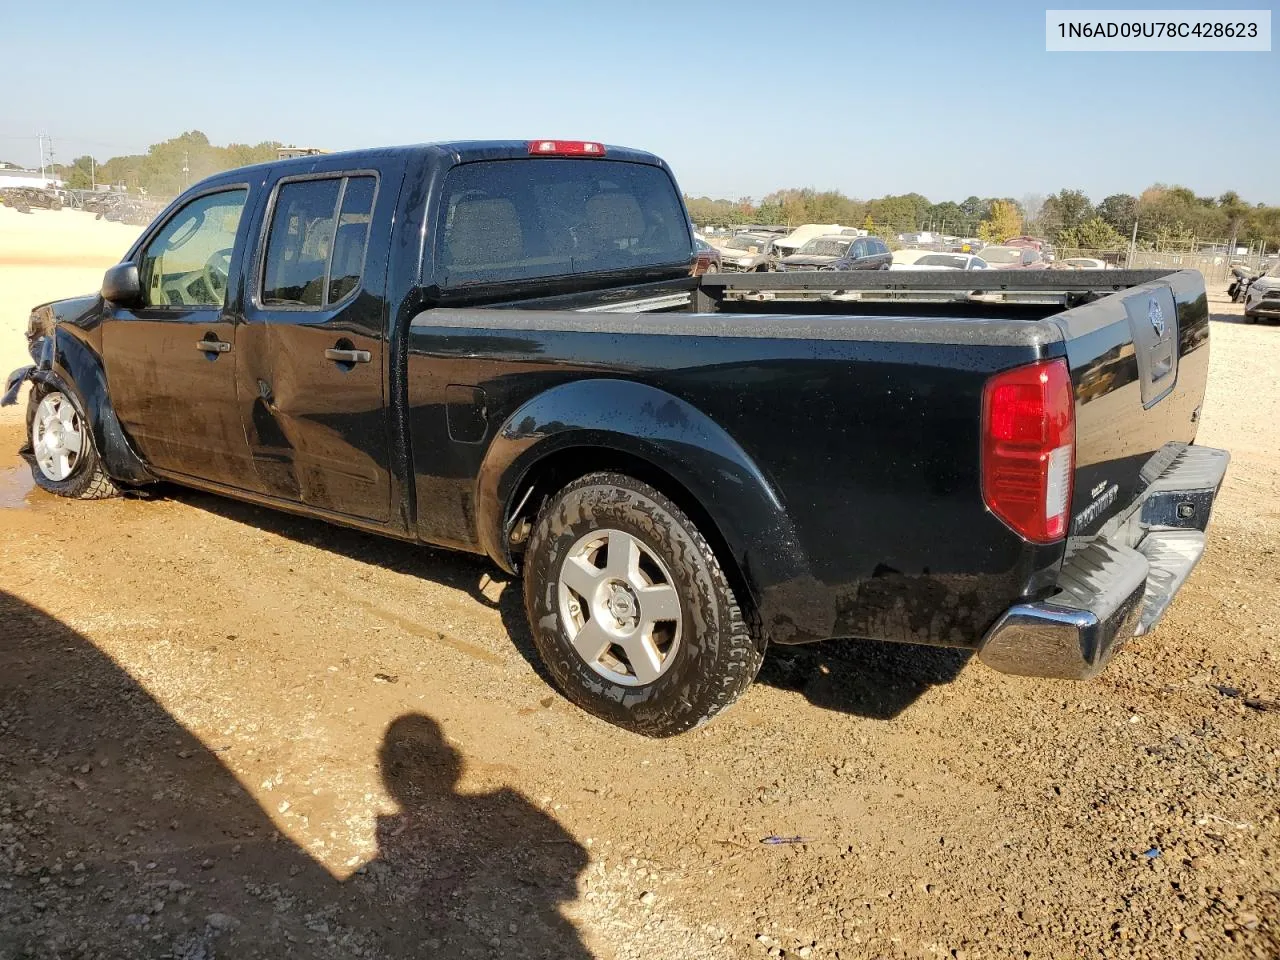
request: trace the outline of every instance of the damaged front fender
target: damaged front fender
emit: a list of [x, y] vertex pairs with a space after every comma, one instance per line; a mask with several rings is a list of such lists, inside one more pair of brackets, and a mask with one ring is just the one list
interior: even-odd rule
[[[43, 378], [53, 369], [54, 353], [54, 337], [47, 333], [39, 334], [29, 331], [29, 353], [34, 363], [19, 368], [10, 373], [6, 380], [4, 392], [0, 399], [0, 407], [13, 405], [16, 401], [23, 381], [42, 382]], [[33, 322], [38, 316], [38, 312], [32, 315]]]
[[50, 334], [32, 340], [31, 353], [36, 363], [20, 368], [8, 376], [2, 403], [6, 405], [15, 402], [22, 383], [28, 381], [72, 395], [89, 425], [97, 451], [107, 474], [118, 483], [134, 485], [150, 482], [155, 478], [133, 449], [120, 424], [110, 400], [101, 359], [91, 343], [76, 335], [80, 330], [59, 323]]
[[17, 399], [22, 383], [31, 379], [37, 368], [33, 363], [19, 368], [10, 373], [6, 380], [4, 393], [0, 398], [0, 407], [13, 405]]

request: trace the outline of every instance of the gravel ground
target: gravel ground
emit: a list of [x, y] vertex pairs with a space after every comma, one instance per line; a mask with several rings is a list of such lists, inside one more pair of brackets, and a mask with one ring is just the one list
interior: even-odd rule
[[1209, 552], [1158, 630], [1128, 646], [1102, 678], [1084, 684], [1003, 677], [952, 651], [851, 642], [770, 651], [760, 680], [735, 708], [695, 734], [657, 743], [626, 735], [573, 709], [546, 684], [534, 663], [516, 586], [480, 560], [399, 544], [169, 487], [154, 498], [75, 504], [33, 492], [16, 451], [22, 427], [12, 409], [0, 415], [0, 957], [484, 957], [711, 958], [1280, 957], [1280, 593], [1275, 572], [1280, 521], [1280, 325], [1240, 325], [1237, 310], [1217, 299], [1202, 442], [1230, 447], [1236, 455], [1217, 509]]

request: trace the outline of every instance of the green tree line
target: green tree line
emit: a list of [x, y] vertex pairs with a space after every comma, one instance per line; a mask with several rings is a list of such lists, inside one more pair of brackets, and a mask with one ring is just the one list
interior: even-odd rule
[[970, 197], [961, 202], [949, 201], [934, 203], [917, 192], [868, 200], [851, 198], [839, 191], [818, 191], [811, 188], [777, 190], [756, 203], [753, 199], [721, 200], [704, 197], [685, 197], [692, 219], [700, 225], [731, 226], [748, 223], [765, 223], [795, 226], [804, 223], [837, 223], [867, 227], [885, 235], [929, 229], [954, 235], [1000, 240], [1023, 233], [1046, 238], [1063, 247], [1118, 251], [1128, 244], [1136, 224], [1139, 247], [1182, 250], [1197, 242], [1224, 242], [1241, 246], [1265, 244], [1268, 250], [1280, 249], [1280, 206], [1247, 203], [1233, 190], [1216, 197], [1198, 195], [1186, 187], [1154, 184], [1137, 195], [1113, 193], [1095, 204], [1082, 190], [1064, 189], [1037, 202], [1035, 209], [1010, 197]]
[[757, 204], [750, 197], [734, 201], [685, 196], [692, 220], [701, 225], [728, 226], [753, 222], [797, 226], [804, 223], [834, 223], [863, 226], [869, 218], [877, 230], [888, 232], [903, 232], [930, 228], [952, 234], [976, 235], [979, 224], [990, 216], [992, 206], [997, 200], [1010, 198], [980, 198], [974, 195], [959, 203], [948, 201], [936, 204], [918, 193], [892, 195], [870, 200], [853, 199], [838, 191], [818, 191], [811, 188], [779, 190], [766, 196]]
[[254, 145], [233, 143], [225, 146], [214, 146], [203, 132], [194, 130], [149, 147], [145, 154], [118, 156], [97, 164], [89, 155], [78, 157], [69, 164], [54, 167], [70, 189], [88, 189], [93, 184], [123, 184], [129, 192], [171, 197], [204, 177], [229, 169], [276, 159], [279, 142], [265, 142]]
[[[1095, 204], [1082, 190], [1064, 189], [1032, 204], [1005, 197], [976, 197], [936, 203], [916, 192], [865, 200], [852, 198], [839, 191], [792, 188], [773, 191], [757, 203], [751, 197], [734, 200], [685, 197], [692, 219], [701, 225], [836, 223], [861, 226], [884, 235], [927, 229], [955, 235], [1000, 239], [1023, 232], [1046, 238], [1063, 247], [1103, 250], [1121, 249], [1129, 240], [1136, 222], [1138, 243], [1145, 248], [1179, 249], [1196, 242], [1223, 242], [1280, 249], [1280, 207], [1248, 203], [1232, 190], [1217, 197], [1201, 196], [1185, 186], [1154, 184], [1137, 195], [1113, 193]], [[87, 188], [93, 183], [122, 184], [131, 192], [171, 197], [211, 173], [275, 159], [278, 143], [212, 145], [204, 132], [193, 130], [149, 147], [144, 154], [119, 156], [98, 164], [86, 155], [55, 169], [71, 188]]]

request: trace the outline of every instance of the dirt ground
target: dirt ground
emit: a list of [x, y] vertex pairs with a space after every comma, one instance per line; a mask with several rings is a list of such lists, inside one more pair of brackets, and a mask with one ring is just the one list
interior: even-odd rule
[[93, 214], [75, 210], [50, 211], [36, 210], [24, 215], [0, 204], [0, 376], [26, 362], [26, 345], [22, 336], [31, 307], [50, 300], [90, 292], [100, 288], [104, 270], [120, 260], [143, 228], [95, 219]]
[[[713, 958], [1280, 957], [1280, 585], [1280, 325], [1245, 325], [1215, 291], [1211, 381], [1199, 439], [1234, 451], [1206, 557], [1157, 631], [1130, 644], [1101, 678], [1085, 684], [1003, 677], [954, 652], [851, 642], [770, 651], [761, 678], [736, 707], [697, 733], [658, 743], [624, 734], [575, 710], [547, 685], [534, 662], [516, 585], [478, 559], [399, 544], [178, 489], [93, 504], [56, 500], [30, 488], [16, 409], [0, 410], [0, 957], [400, 957]], [[42, 298], [89, 290], [131, 238], [70, 214], [34, 214], [21, 224], [0, 213], [0, 359], [16, 366], [28, 307]], [[63, 240], [36, 254], [9, 235], [34, 223]], [[94, 233], [99, 249], [77, 248], [74, 234]]]

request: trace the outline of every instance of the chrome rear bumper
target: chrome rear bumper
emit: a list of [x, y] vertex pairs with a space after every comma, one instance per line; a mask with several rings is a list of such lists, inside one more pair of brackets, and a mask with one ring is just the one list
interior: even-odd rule
[[1231, 456], [1223, 449], [1189, 446], [1177, 453], [1168, 467], [1152, 479], [1132, 509], [1088, 543], [1077, 546], [1065, 561], [1057, 579], [1058, 591], [1043, 600], [1017, 605], [1006, 612], [988, 633], [979, 650], [980, 660], [995, 669], [1012, 674], [1070, 679], [1089, 679], [1101, 671], [1114, 652], [1130, 637], [1148, 632], [1159, 620], [1203, 553], [1211, 510]]

